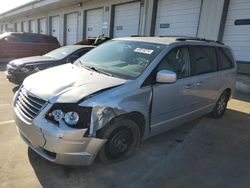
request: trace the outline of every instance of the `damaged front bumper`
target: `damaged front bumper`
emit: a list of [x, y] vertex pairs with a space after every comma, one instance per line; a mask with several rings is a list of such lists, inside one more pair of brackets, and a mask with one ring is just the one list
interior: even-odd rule
[[12, 66], [8, 64], [6, 67], [7, 68], [5, 72], [6, 78], [11, 82], [17, 84], [21, 84], [25, 78], [31, 74], [31, 73], [20, 72], [17, 68]]
[[69, 165], [88, 165], [92, 164], [98, 152], [103, 145], [107, 141], [103, 139], [93, 138], [84, 137], [85, 132], [86, 134], [87, 129], [76, 129], [70, 128], [65, 125], [61, 127], [56, 126], [45, 119], [38, 115], [31, 123], [27, 122], [18, 111], [14, 107], [15, 111], [15, 119], [17, 126], [18, 131], [21, 137], [28, 146], [33, 150], [44, 158], [50, 161], [58, 164]]

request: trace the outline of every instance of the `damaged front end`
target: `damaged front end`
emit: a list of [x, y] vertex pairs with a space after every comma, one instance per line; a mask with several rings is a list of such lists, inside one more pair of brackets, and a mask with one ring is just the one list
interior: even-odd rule
[[[66, 111], [67, 110], [72, 110], [73, 106], [75, 111], [75, 105], [67, 104], [54, 104], [47, 103], [40, 113], [32, 120], [27, 120], [16, 106], [16, 102], [14, 100], [15, 119], [17, 126], [18, 131], [21, 137], [25, 142], [28, 145], [37, 153], [46, 159], [50, 161], [58, 164], [71, 165], [90, 165], [94, 160], [98, 152], [103, 145], [106, 141], [105, 139], [91, 138], [84, 136], [88, 134], [88, 128], [90, 119], [91, 118], [87, 119], [87, 114], [90, 118], [91, 108], [85, 108], [86, 111], [80, 111], [80, 113], [87, 112], [85, 116], [86, 119], [80, 121], [84, 121], [86, 127], [76, 127], [70, 126], [62, 119], [57, 122], [53, 121], [49, 115], [53, 109], [57, 108], [61, 108]], [[83, 107], [78, 107], [82, 109], [80, 110], [84, 109]]]
[[132, 92], [124, 86], [120, 86], [119, 89], [114, 88], [101, 93], [101, 96], [100, 94], [89, 97], [87, 100], [81, 102], [79, 105], [84, 106], [88, 106], [92, 108], [90, 125], [88, 133], [89, 133], [88, 137], [96, 137], [98, 131], [105, 127], [114, 119], [119, 117], [126, 118], [130, 118], [132, 114], [137, 114], [133, 117], [136, 118], [136, 115], [140, 116], [143, 120], [141, 124], [143, 130], [142, 133], [142, 138], [147, 138], [149, 135], [149, 124], [150, 108], [152, 96], [152, 91], [150, 87], [141, 88]]
[[[93, 84], [87, 87], [84, 85], [60, 93], [49, 98], [47, 93], [43, 94], [44, 105], [34, 118], [29, 120], [25, 119], [17, 105], [18, 100], [20, 105], [24, 105], [23, 110], [32, 110], [32, 108], [26, 109], [25, 105], [29, 107], [29, 100], [42, 100], [34, 94], [39, 88], [36, 90], [33, 89], [29, 90], [24, 89], [24, 85], [17, 93], [13, 104], [15, 112], [15, 116], [17, 127], [21, 137], [33, 150], [46, 159], [57, 164], [72, 165], [91, 165], [99, 151], [107, 140], [98, 137], [98, 131], [107, 126], [115, 118], [123, 116], [133, 113], [140, 114], [140, 118], [143, 119], [141, 135], [144, 138], [149, 135], [149, 115], [152, 93], [151, 87], [137, 88], [136, 90], [135, 86], [128, 83], [123, 85], [117, 83], [111, 87], [95, 87], [95, 90]], [[24, 91], [23, 95], [19, 96], [22, 89]], [[30, 95], [30, 99], [26, 97]], [[134, 117], [136, 121], [137, 116]]]

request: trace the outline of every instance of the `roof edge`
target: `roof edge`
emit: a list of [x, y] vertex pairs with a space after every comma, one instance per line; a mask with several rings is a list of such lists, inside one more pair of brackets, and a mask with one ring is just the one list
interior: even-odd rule
[[43, 1], [45, 0], [32, 0], [32, 1], [19, 6], [4, 12], [0, 14], [0, 17], [3, 17], [7, 14], [15, 11], [19, 9], [24, 8], [27, 6], [34, 5], [32, 4], [38, 3]]

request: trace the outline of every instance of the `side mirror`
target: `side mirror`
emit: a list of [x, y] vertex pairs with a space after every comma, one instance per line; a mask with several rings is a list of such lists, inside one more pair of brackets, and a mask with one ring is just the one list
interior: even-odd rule
[[158, 72], [156, 78], [156, 82], [159, 83], [164, 83], [162, 84], [166, 83], [164, 84], [169, 83], [175, 83], [177, 80], [177, 76], [175, 72], [167, 70], [162, 70]]

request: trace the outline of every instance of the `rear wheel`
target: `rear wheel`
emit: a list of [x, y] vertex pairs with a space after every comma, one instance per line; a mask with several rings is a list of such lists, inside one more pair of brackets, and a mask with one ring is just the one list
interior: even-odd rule
[[105, 144], [101, 149], [99, 153], [99, 158], [100, 158], [102, 162], [108, 163], [113, 162], [117, 162], [126, 159], [132, 155], [138, 147], [140, 143], [140, 131], [136, 123], [128, 119], [123, 119], [125, 120], [118, 120], [110, 124], [103, 130], [100, 131], [99, 136], [100, 137], [108, 140]]
[[230, 95], [229, 91], [225, 90], [221, 95], [218, 100], [213, 110], [209, 115], [209, 117], [214, 118], [218, 118], [222, 117], [226, 110], [228, 101], [230, 96]]

